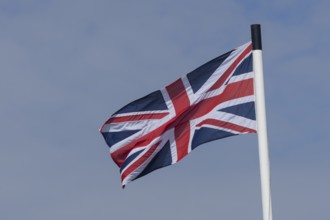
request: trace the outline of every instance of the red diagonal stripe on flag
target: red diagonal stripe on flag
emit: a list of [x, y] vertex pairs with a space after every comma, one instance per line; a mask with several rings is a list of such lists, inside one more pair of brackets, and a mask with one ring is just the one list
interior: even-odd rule
[[143, 153], [143, 155], [137, 160], [132, 164], [128, 166], [128, 168], [122, 173], [121, 177], [122, 181], [132, 172], [143, 164], [146, 160], [150, 159], [150, 157], [154, 152], [157, 148], [157, 146], [161, 143], [159, 142], [155, 144], [148, 149], [147, 152]]
[[244, 58], [247, 54], [251, 52], [252, 48], [252, 44], [250, 44], [236, 59], [224, 73], [213, 85], [208, 91], [211, 91], [220, 88], [225, 82], [230, 75], [235, 69], [238, 65]]
[[105, 124], [118, 123], [124, 122], [137, 121], [145, 120], [160, 119], [168, 115], [170, 113], [154, 113], [150, 114], [138, 114], [127, 116], [123, 116], [113, 117], [108, 120]]
[[243, 133], [256, 133], [256, 130], [252, 129], [228, 122], [219, 120], [211, 119], [207, 119], [203, 121], [196, 125], [197, 127], [201, 127], [204, 125], [211, 125], [228, 129], [238, 132]]

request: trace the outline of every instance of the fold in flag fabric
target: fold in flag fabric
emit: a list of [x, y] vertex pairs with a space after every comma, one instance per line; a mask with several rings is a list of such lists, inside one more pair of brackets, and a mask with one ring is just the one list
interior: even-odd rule
[[211, 141], [239, 134], [256, 133], [255, 102], [253, 80], [254, 76], [252, 65], [252, 50], [251, 41], [210, 61], [165, 87], [146, 96], [128, 104], [113, 114], [104, 124], [100, 130], [107, 144], [110, 148], [110, 154], [115, 163], [120, 167], [122, 186], [155, 170], [178, 162], [199, 145]]

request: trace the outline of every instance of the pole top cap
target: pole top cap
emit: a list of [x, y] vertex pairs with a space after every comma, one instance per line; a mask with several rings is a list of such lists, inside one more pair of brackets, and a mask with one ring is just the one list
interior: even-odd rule
[[254, 50], [262, 50], [262, 46], [261, 31], [261, 25], [259, 24], [252, 24], [251, 27], [251, 32], [252, 48]]

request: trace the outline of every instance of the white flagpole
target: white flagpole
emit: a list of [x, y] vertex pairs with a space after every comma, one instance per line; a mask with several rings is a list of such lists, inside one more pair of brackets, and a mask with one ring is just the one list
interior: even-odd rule
[[251, 24], [251, 30], [253, 62], [253, 68], [255, 76], [254, 81], [255, 86], [256, 106], [257, 131], [258, 135], [259, 155], [260, 170], [261, 184], [262, 204], [263, 212], [263, 220], [272, 220], [272, 205], [271, 198], [270, 175], [270, 166], [269, 153], [267, 131], [266, 112], [265, 105], [264, 82], [263, 73], [262, 50], [260, 24]]

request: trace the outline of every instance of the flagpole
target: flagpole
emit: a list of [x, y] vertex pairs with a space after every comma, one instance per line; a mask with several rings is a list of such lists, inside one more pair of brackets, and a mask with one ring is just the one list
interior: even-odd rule
[[265, 105], [264, 82], [263, 72], [262, 51], [262, 44], [261, 37], [260, 24], [251, 24], [251, 30], [253, 62], [253, 68], [255, 76], [254, 80], [255, 86], [256, 105], [257, 131], [258, 135], [259, 155], [260, 170], [261, 186], [262, 202], [263, 216], [263, 220], [272, 220], [272, 209], [270, 179], [270, 167], [269, 152], [267, 132], [266, 112]]

